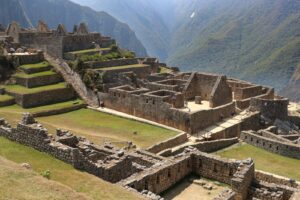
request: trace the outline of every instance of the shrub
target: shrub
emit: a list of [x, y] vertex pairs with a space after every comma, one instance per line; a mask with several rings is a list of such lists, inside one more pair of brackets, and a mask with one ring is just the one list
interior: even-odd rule
[[45, 178], [50, 179], [51, 175], [51, 174], [50, 170], [45, 170], [47, 171], [44, 171], [40, 174]]

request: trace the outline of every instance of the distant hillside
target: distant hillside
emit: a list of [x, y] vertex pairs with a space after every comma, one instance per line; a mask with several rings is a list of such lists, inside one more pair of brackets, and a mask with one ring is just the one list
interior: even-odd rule
[[[146, 41], [145, 46], [151, 55], [157, 55], [164, 60], [166, 54], [168, 64], [179, 67], [183, 70], [196, 70], [222, 73], [262, 84], [270, 85], [280, 90], [289, 84], [297, 66], [300, 62], [300, 0], [294, 0], [180, 0], [153, 0], [149, 1], [143, 0], [72, 0], [101, 10], [105, 10], [119, 19], [127, 22], [142, 41]], [[157, 49], [165, 49], [165, 53], [161, 54]]]
[[[137, 36], [142, 42], [145, 46], [149, 55], [153, 56], [160, 57], [161, 60], [166, 60], [168, 52], [169, 36], [170, 35], [169, 30], [163, 20], [163, 17], [160, 12], [157, 8], [155, 2], [157, 0], [91, 0], [71, 0], [73, 1], [90, 7], [94, 9], [99, 11], [103, 11], [107, 12], [118, 19], [120, 21], [124, 22], [130, 26], [135, 32]], [[164, 3], [164, 0], [159, 1]]]
[[105, 12], [97, 12], [87, 7], [84, 7], [66, 0], [2, 0], [0, 10], [0, 23], [1, 23], [7, 26], [12, 20], [18, 21], [22, 26], [27, 27], [36, 26], [39, 19], [43, 19], [52, 28], [56, 28], [59, 23], [64, 23], [69, 31], [73, 30], [73, 25], [83, 21], [88, 24], [90, 31], [96, 31], [108, 36], [114, 37], [122, 47], [136, 52], [138, 56], [143, 56], [147, 55], [146, 50], [142, 44], [137, 38], [134, 32], [125, 24], [120, 22]]
[[168, 60], [170, 64], [182, 66], [184, 70], [200, 70], [223, 73], [252, 81], [273, 86], [280, 90], [288, 84], [300, 60], [300, 0], [250, 0], [246, 1], [234, 0], [192, 0], [188, 1], [178, 0], [175, 8], [182, 11], [180, 21], [174, 26], [170, 49], [171, 51]]

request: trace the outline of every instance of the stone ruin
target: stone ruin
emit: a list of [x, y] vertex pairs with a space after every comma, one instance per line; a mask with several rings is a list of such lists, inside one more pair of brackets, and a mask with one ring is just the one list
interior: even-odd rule
[[58, 129], [55, 136], [48, 134], [48, 131], [29, 114], [25, 113], [21, 121], [16, 128], [12, 128], [4, 119], [0, 119], [0, 135], [9, 139], [34, 148], [40, 151], [45, 152], [55, 157], [72, 165], [77, 169], [83, 170], [110, 182], [119, 184], [131, 191], [137, 192], [149, 199], [162, 199], [159, 194], [168, 189], [185, 177], [192, 174], [218, 181], [229, 185], [231, 189], [227, 189], [216, 198], [216, 200], [221, 200], [229, 199], [238, 200], [250, 198], [284, 200], [295, 199], [295, 195], [299, 195], [299, 182], [292, 185], [285, 183], [284, 179], [277, 179], [276, 182], [281, 181], [281, 184], [271, 184], [268, 179], [272, 179], [272, 176], [262, 173], [256, 174], [253, 160], [249, 159], [245, 160], [240, 160], [226, 159], [213, 155], [202, 152], [193, 147], [187, 148], [181, 153], [171, 157], [162, 157], [144, 150], [139, 150], [129, 151], [117, 148], [109, 144], [99, 146], [82, 137], [75, 136], [69, 131]]
[[[76, 51], [84, 49], [89, 49], [93, 48], [96, 44], [103, 48], [109, 47], [110, 45], [115, 44], [115, 41], [109, 37], [105, 37], [98, 33], [93, 33], [89, 32], [87, 27], [85, 23], [81, 23], [73, 32], [68, 32], [63, 24], [59, 24], [56, 30], [50, 30], [45, 22], [40, 20], [38, 24], [36, 29], [25, 29], [20, 26], [17, 22], [13, 22], [9, 25], [4, 34], [0, 35], [2, 37], [6, 40], [12, 42], [14, 49], [16, 49], [21, 46], [24, 46], [37, 49], [40, 49], [56, 57], [63, 57], [65, 52]], [[2, 32], [3, 27], [0, 32]]]

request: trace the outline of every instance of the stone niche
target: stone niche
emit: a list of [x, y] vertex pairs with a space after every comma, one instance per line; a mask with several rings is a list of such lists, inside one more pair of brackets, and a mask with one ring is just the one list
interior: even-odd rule
[[195, 104], [202, 104], [202, 97], [200, 96], [195, 96]]

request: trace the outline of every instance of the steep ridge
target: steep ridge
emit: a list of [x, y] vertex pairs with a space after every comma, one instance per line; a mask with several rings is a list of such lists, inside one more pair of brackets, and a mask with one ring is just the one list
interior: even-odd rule
[[167, 57], [169, 38], [170, 33], [164, 21], [162, 16], [161, 16], [163, 12], [157, 9], [155, 1], [128, 0], [73, 0], [73, 2], [79, 3], [93, 8], [99, 11], [103, 11], [107, 12], [118, 19], [118, 20], [126, 23], [136, 32], [137, 36], [142, 42], [145, 46], [150, 56], [160, 57], [163, 62]]
[[90, 31], [100, 32], [105, 35], [115, 38], [122, 47], [136, 52], [140, 56], [145, 56], [147, 53], [143, 45], [137, 38], [134, 32], [125, 24], [120, 22], [105, 12], [97, 12], [87, 7], [84, 7], [67, 0], [5, 0], [1, 1], [0, 16], [0, 23], [6, 26], [13, 20], [18, 21], [22, 27], [31, 27], [36, 25], [41, 18], [48, 23], [49, 27], [56, 28], [57, 24], [61, 23], [65, 24], [67, 29], [71, 31], [74, 25], [84, 21], [88, 24]]

